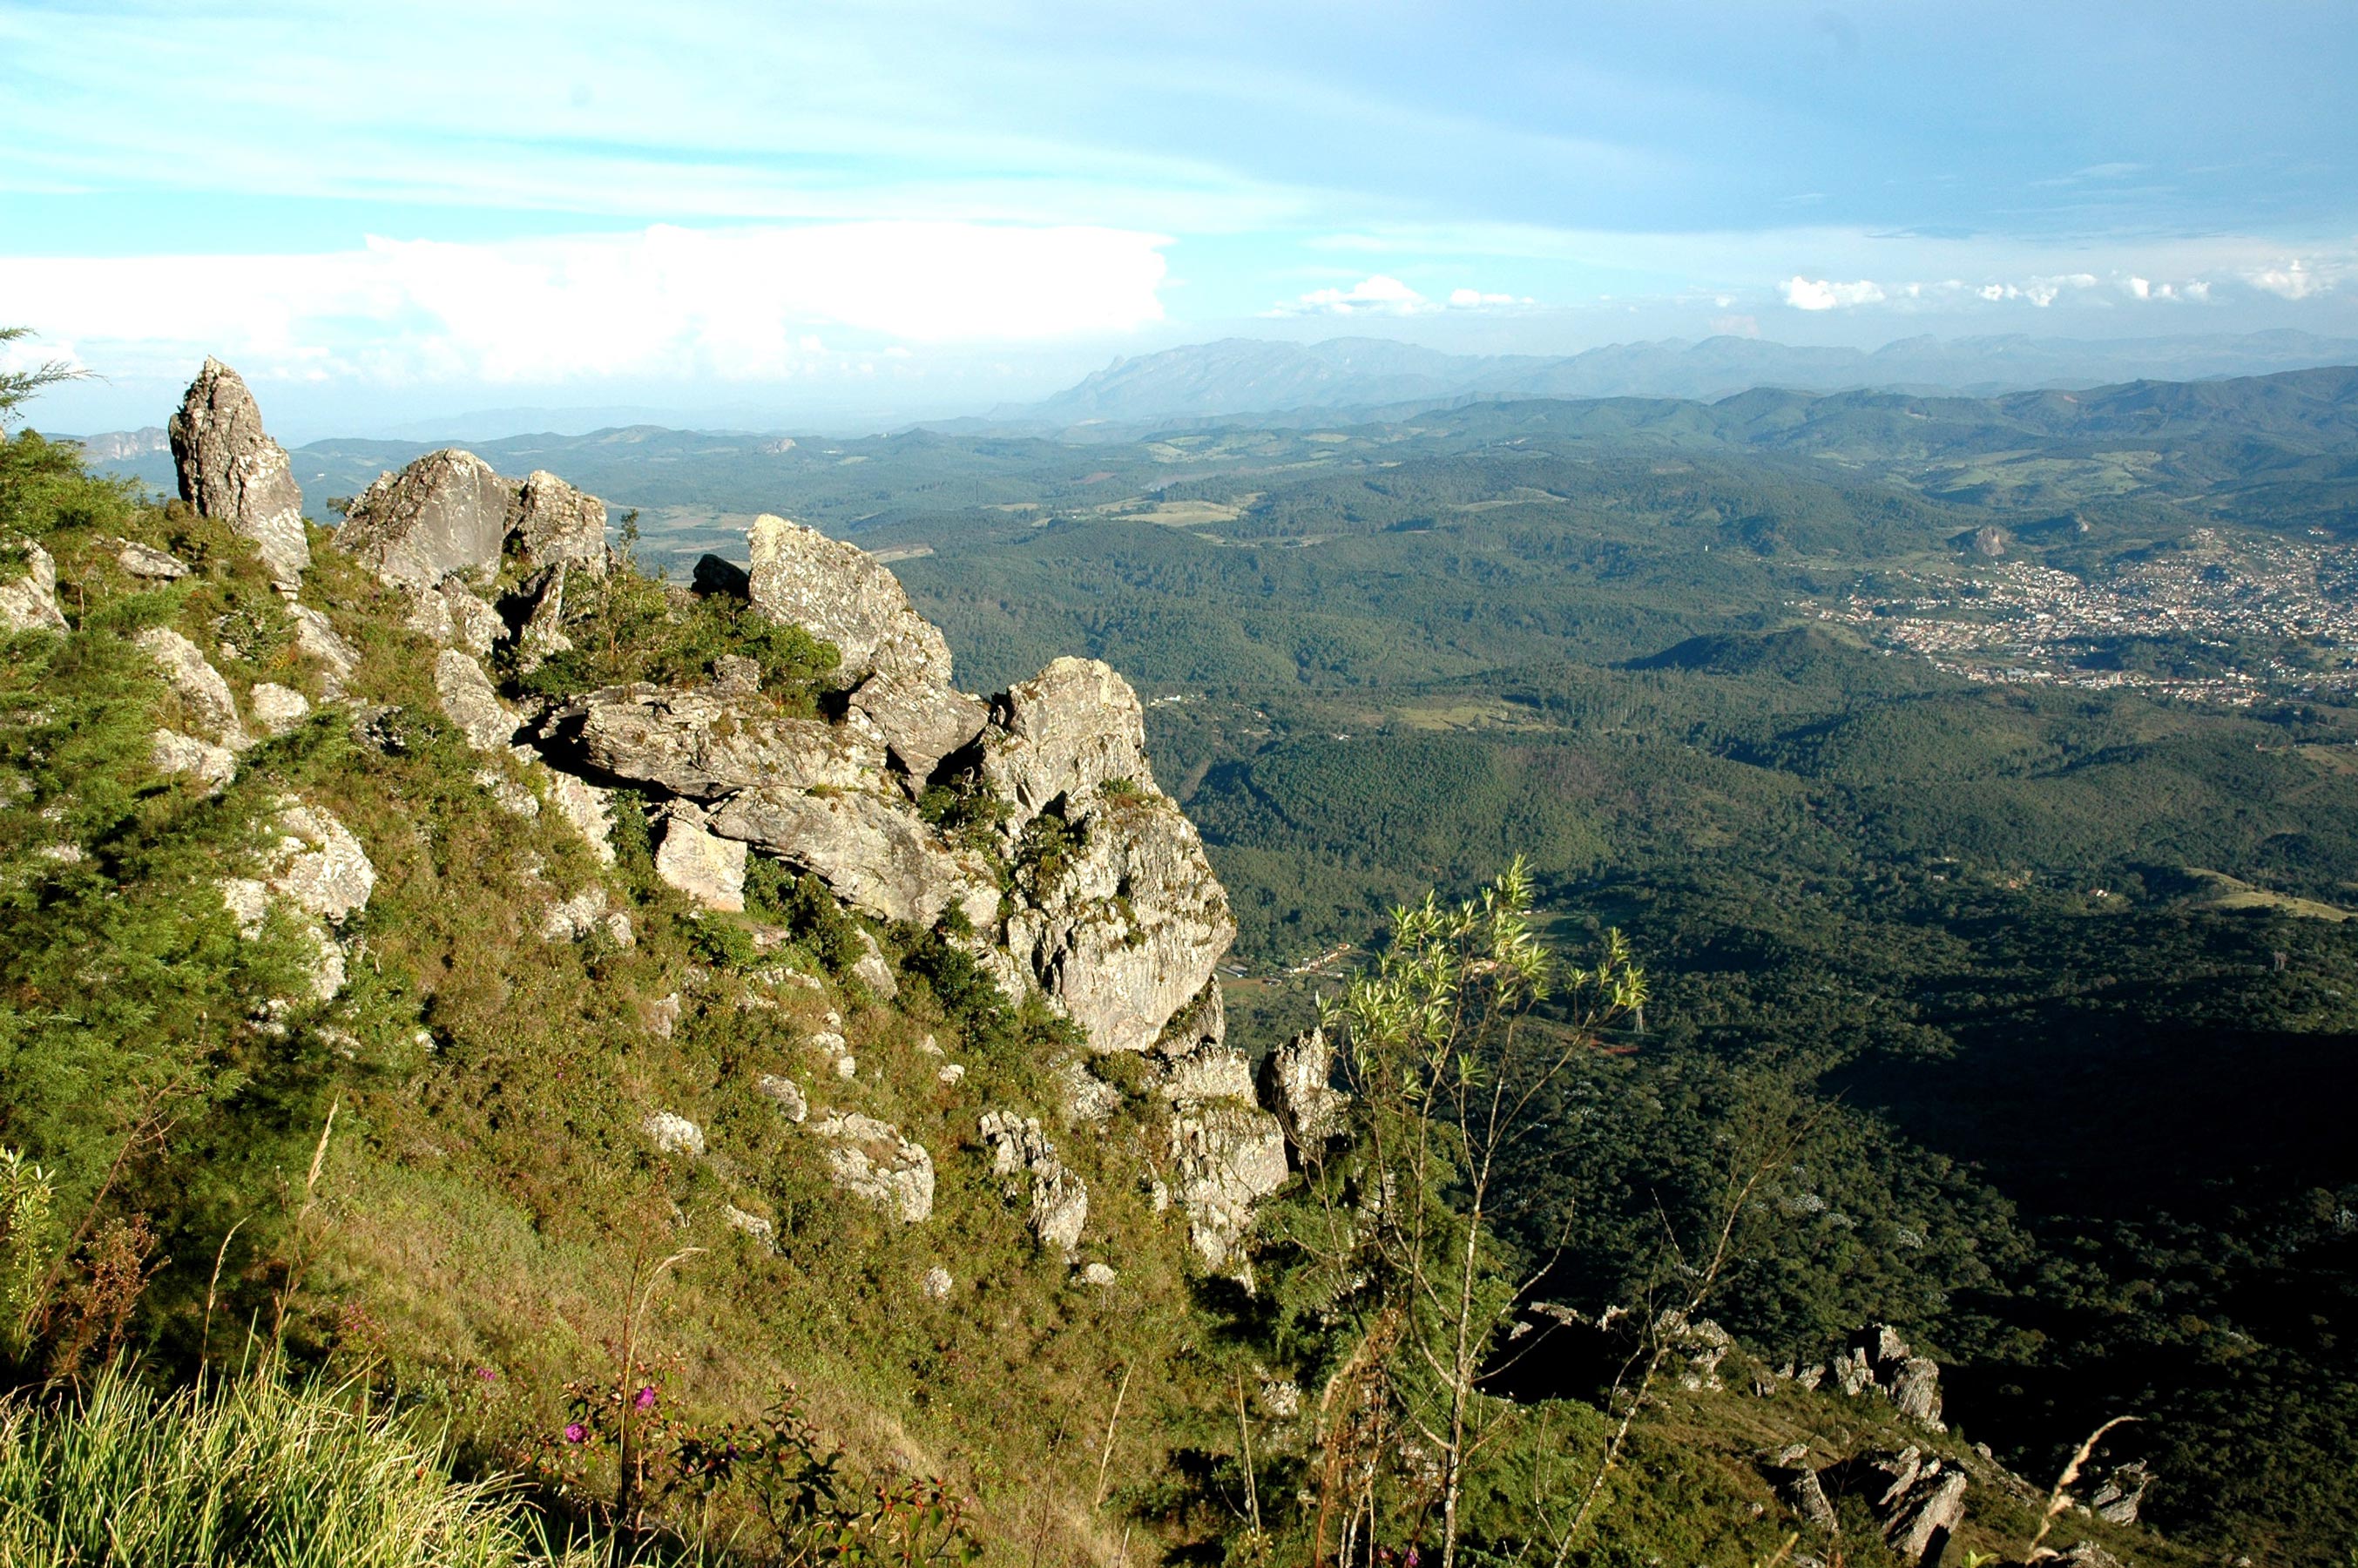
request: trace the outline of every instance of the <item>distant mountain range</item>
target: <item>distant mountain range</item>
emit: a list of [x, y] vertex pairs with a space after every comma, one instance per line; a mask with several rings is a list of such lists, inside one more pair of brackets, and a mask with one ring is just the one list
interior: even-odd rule
[[1799, 347], [1739, 337], [1611, 345], [1564, 357], [1455, 355], [1389, 340], [1347, 337], [1312, 344], [1234, 338], [1120, 361], [1042, 402], [995, 409], [989, 424], [1055, 427], [1231, 417], [1379, 413], [1393, 416], [1463, 401], [1659, 397], [1712, 400], [1760, 387], [1821, 392], [1878, 390], [1986, 395], [2036, 389], [2087, 387], [2145, 379], [2190, 381], [2358, 362], [2358, 341], [2280, 330], [2250, 334], [2108, 341], [2042, 340], [2021, 336], [1903, 340], [1876, 350]]

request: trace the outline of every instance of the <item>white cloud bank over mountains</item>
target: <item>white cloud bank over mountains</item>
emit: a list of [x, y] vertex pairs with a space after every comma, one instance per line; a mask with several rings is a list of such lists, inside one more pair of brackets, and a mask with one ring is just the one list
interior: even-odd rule
[[1444, 299], [1433, 299], [1395, 276], [1378, 273], [1347, 287], [1330, 287], [1309, 291], [1262, 313], [1272, 318], [1326, 315], [1416, 316], [1444, 310], [1473, 310], [1536, 306], [1534, 298], [1462, 287], [1453, 288]]
[[1952, 308], [1976, 301], [1989, 305], [2024, 303], [2043, 309], [2074, 297], [2147, 303], [2208, 304], [2216, 287], [2239, 288], [2297, 302], [2332, 291], [2358, 270], [2346, 254], [2244, 263], [2220, 268], [2220, 276], [2157, 279], [2131, 271], [2115, 270], [2104, 275], [2081, 271], [1973, 283], [1954, 277], [1938, 281], [1890, 283], [1864, 278], [1851, 281], [1793, 276], [1779, 287], [1784, 303], [1798, 311], [1821, 312], [1875, 306]]
[[49, 351], [69, 352], [111, 374], [173, 373], [201, 353], [220, 353], [256, 374], [320, 380], [357, 375], [384, 384], [449, 381], [543, 384], [583, 377], [637, 376], [763, 381], [795, 376], [825, 352], [826, 332], [871, 342], [963, 345], [1044, 342], [1124, 333], [1162, 320], [1166, 236], [1119, 228], [880, 221], [708, 230], [658, 225], [633, 232], [471, 243], [371, 238], [362, 249], [307, 254], [0, 257], [0, 293], [18, 318], [39, 324]]

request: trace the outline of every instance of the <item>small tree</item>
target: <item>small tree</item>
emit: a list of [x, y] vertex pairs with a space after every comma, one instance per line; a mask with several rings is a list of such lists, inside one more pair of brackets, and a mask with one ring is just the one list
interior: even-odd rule
[[[86, 374], [64, 361], [55, 360], [20, 370], [0, 370], [0, 426], [14, 419], [16, 409], [43, 388]], [[0, 346], [32, 336], [30, 328], [0, 326]]]
[[1339, 1033], [1352, 1102], [1350, 1139], [1336, 1160], [1308, 1152], [1311, 1199], [1285, 1231], [1309, 1266], [1288, 1293], [1313, 1297], [1313, 1313], [1345, 1330], [1319, 1409], [1315, 1561], [1372, 1546], [1381, 1460], [1405, 1458], [1422, 1474], [1400, 1506], [1420, 1522], [1439, 1507], [1442, 1568], [1455, 1568], [1467, 1472], [1488, 1433], [1478, 1385], [1504, 1317], [1522, 1287], [1510, 1276], [1496, 1235], [1496, 1213], [1509, 1157], [1547, 1089], [1599, 1043], [1599, 1032], [1644, 1002], [1647, 982], [1618, 931], [1609, 931], [1594, 967], [1559, 971], [1535, 935], [1530, 871], [1520, 857], [1475, 900], [1449, 908], [1430, 894], [1422, 905], [1393, 912], [1390, 946], [1373, 969], [1354, 977], [1343, 999], [1323, 1009], [1322, 1026]]

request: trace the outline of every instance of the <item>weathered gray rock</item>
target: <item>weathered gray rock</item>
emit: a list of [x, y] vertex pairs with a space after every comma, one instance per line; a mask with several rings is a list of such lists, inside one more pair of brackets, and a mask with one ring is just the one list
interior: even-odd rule
[[733, 913], [742, 912], [747, 848], [743, 842], [718, 837], [707, 831], [705, 813], [687, 802], [675, 802], [663, 816], [654, 865], [658, 877], [704, 909]]
[[584, 939], [601, 929], [608, 916], [610, 897], [605, 888], [594, 884], [551, 905], [542, 920], [541, 934], [544, 939], [554, 942], [570, 942]]
[[56, 575], [53, 559], [40, 545], [20, 536], [0, 539], [0, 562], [10, 557], [22, 557], [23, 571], [12, 574], [0, 563], [0, 630], [13, 633], [45, 632], [64, 633], [70, 628], [55, 600]]
[[1055, 1078], [1063, 1098], [1063, 1108], [1066, 1123], [1103, 1123], [1120, 1108], [1123, 1097], [1119, 1089], [1092, 1074], [1085, 1064], [1076, 1057], [1066, 1057], [1056, 1065]]
[[1208, 1101], [1183, 1106], [1174, 1111], [1169, 1125], [1169, 1152], [1176, 1181], [1176, 1198], [1188, 1217], [1191, 1245], [1207, 1267], [1220, 1268], [1229, 1261], [1251, 1223], [1254, 1204], [1282, 1187], [1287, 1176], [1283, 1131], [1273, 1115], [1237, 1101]]
[[436, 691], [445, 715], [458, 727], [471, 750], [489, 751], [506, 749], [514, 739], [520, 720], [502, 701], [480, 663], [467, 653], [449, 648], [438, 655], [435, 668]]
[[1097, 660], [1065, 657], [1053, 661], [1036, 678], [1015, 685], [993, 700], [990, 729], [984, 734], [981, 771], [985, 784], [1016, 808], [1007, 826], [1010, 834], [1063, 797], [1079, 795], [1112, 780], [1126, 780], [1143, 792], [1154, 785], [1144, 753], [1143, 710], [1130, 687], [1109, 666]]
[[891, 761], [917, 789], [923, 789], [946, 758], [969, 745], [984, 731], [990, 711], [977, 697], [897, 674], [880, 672], [870, 676], [849, 697], [850, 707], [866, 716], [886, 741]]
[[2137, 1522], [2144, 1497], [2155, 1478], [2147, 1462], [2139, 1459], [2117, 1465], [2088, 1494], [2088, 1505], [2098, 1517], [2116, 1525], [2131, 1525]]
[[1720, 1391], [1724, 1386], [1718, 1373], [1721, 1363], [1735, 1346], [1731, 1336], [1713, 1320], [1701, 1318], [1690, 1320], [1684, 1312], [1670, 1308], [1656, 1318], [1653, 1333], [1669, 1346], [1670, 1356], [1675, 1359], [1681, 1386], [1688, 1391]]
[[472, 775], [473, 782], [489, 795], [499, 808], [520, 818], [530, 819], [537, 817], [541, 809], [540, 798], [512, 774], [496, 766], [489, 765], [476, 769]]
[[267, 735], [276, 737], [301, 724], [311, 713], [308, 699], [291, 688], [273, 683], [262, 682], [252, 687], [249, 699], [255, 724]]
[[759, 694], [762, 683], [762, 670], [758, 660], [745, 655], [721, 654], [714, 658], [710, 689], [715, 696], [725, 697], [748, 697]]
[[1314, 1027], [1277, 1048], [1265, 1060], [1261, 1070], [1262, 1102], [1278, 1116], [1293, 1145], [1299, 1151], [1314, 1152], [1345, 1130], [1351, 1096], [1332, 1087], [1335, 1049], [1321, 1029]]
[[978, 927], [992, 920], [1000, 895], [987, 868], [976, 857], [953, 851], [905, 806], [870, 793], [807, 793], [800, 788], [766, 784], [741, 792], [724, 802], [712, 815], [712, 831], [748, 842], [822, 880], [842, 901], [880, 918], [931, 925], [951, 907], [960, 908]]
[[890, 964], [873, 935], [863, 928], [854, 928], [863, 950], [862, 955], [851, 967], [850, 973], [880, 1000], [890, 1000], [897, 995], [898, 987]]
[[[1089, 1197], [1085, 1182], [1063, 1163], [1053, 1144], [1043, 1135], [1037, 1119], [1021, 1118], [1006, 1110], [990, 1110], [979, 1119], [979, 1131], [991, 1150], [994, 1174], [1008, 1178], [1030, 1174], [1028, 1225], [1043, 1246], [1055, 1246], [1067, 1254], [1076, 1248], [1086, 1227]], [[1009, 1186], [1010, 1197], [1022, 1196], [1021, 1185]]]
[[948, 1298], [954, 1289], [954, 1280], [949, 1271], [937, 1265], [927, 1270], [921, 1281], [921, 1292], [927, 1300], [943, 1300]]
[[924, 685], [947, 687], [953, 679], [951, 655], [940, 632], [916, 613], [893, 574], [863, 551], [773, 514], [763, 514], [749, 530], [749, 595], [755, 609], [774, 621], [797, 625], [838, 647], [847, 677], [880, 671], [904, 676]]
[[265, 881], [271, 892], [285, 898], [308, 914], [338, 925], [368, 903], [378, 877], [361, 842], [326, 807], [288, 800], [282, 805], [276, 820], [277, 838]]
[[1098, 1261], [1091, 1261], [1080, 1271], [1081, 1282], [1094, 1289], [1101, 1289], [1114, 1284], [1119, 1279], [1118, 1271], [1109, 1265]]
[[152, 581], [170, 581], [188, 576], [191, 570], [187, 565], [167, 552], [136, 541], [124, 540], [121, 542], [117, 554], [118, 564], [131, 576]]
[[192, 775], [207, 786], [205, 794], [216, 794], [234, 779], [237, 770], [237, 755], [229, 749], [166, 729], [157, 729], [151, 737], [151, 756], [154, 767], [163, 773]]
[[170, 628], [157, 626], [145, 629], [134, 638], [134, 644], [149, 656], [163, 672], [190, 728], [237, 752], [251, 744], [227, 682], [189, 639]]
[[605, 574], [607, 511], [602, 501], [583, 492], [549, 472], [535, 470], [518, 486], [512, 535], [528, 567], [572, 566], [600, 578]]
[[1249, 1102], [1253, 1098], [1253, 1071], [1249, 1060], [1241, 1052], [1222, 1044], [1207, 1045], [1184, 1056], [1169, 1059], [1160, 1087], [1162, 1094], [1176, 1102], [1224, 1098]]
[[1170, 1020], [1201, 993], [1234, 937], [1236, 926], [1223, 890], [1203, 852], [1195, 829], [1176, 806], [1159, 795], [1097, 795], [1078, 824], [1085, 841], [1062, 881], [1007, 919], [1004, 931], [1007, 950], [1085, 1032], [1098, 1051], [1145, 1051], [1157, 1044]]
[[1814, 1528], [1830, 1532], [1838, 1529], [1838, 1516], [1817, 1474], [1808, 1468], [1800, 1468], [1790, 1477], [1782, 1490], [1785, 1500], [1798, 1516]]
[[796, 790], [882, 791], [882, 745], [862, 727], [779, 716], [758, 700], [724, 696], [708, 688], [679, 688], [641, 684], [598, 689], [553, 710], [537, 731], [543, 750], [612, 777], [655, 785], [665, 792], [708, 802], [755, 784]]
[[1855, 1336], [1836, 1358], [1833, 1370], [1838, 1386], [1846, 1396], [1856, 1398], [1871, 1390], [1888, 1398], [1900, 1411], [1932, 1432], [1943, 1432], [1938, 1365], [1929, 1358], [1914, 1356], [1906, 1339], [1888, 1325], [1872, 1325]]
[[503, 617], [512, 624], [516, 643], [515, 668], [528, 676], [554, 655], [572, 650], [573, 643], [562, 629], [568, 563], [561, 561], [535, 572], [503, 607]]
[[643, 1130], [662, 1153], [685, 1153], [700, 1160], [706, 1154], [706, 1140], [702, 1130], [689, 1119], [674, 1112], [659, 1110], [648, 1115], [642, 1123]]
[[744, 1235], [758, 1246], [769, 1250], [775, 1250], [775, 1227], [771, 1219], [738, 1208], [732, 1205], [723, 1204], [723, 1217], [730, 1227]]
[[547, 793], [550, 803], [578, 830], [602, 864], [612, 865], [615, 861], [612, 836], [611, 791], [590, 784], [569, 774], [551, 770], [547, 776]]
[[471, 453], [449, 449], [424, 455], [395, 473], [382, 474], [356, 499], [335, 535], [338, 547], [358, 557], [386, 582], [422, 590], [434, 589], [445, 576], [458, 572], [485, 579], [497, 569], [516, 510], [517, 487]]
[[331, 700], [339, 698], [358, 667], [360, 654], [351, 643], [337, 633], [327, 616], [316, 609], [292, 602], [286, 607], [296, 624], [296, 648], [319, 664], [323, 671], [323, 693]]
[[930, 1154], [920, 1145], [903, 1138], [898, 1129], [870, 1117], [838, 1112], [812, 1125], [810, 1130], [829, 1142], [826, 1153], [830, 1177], [838, 1186], [895, 1215], [903, 1223], [920, 1223], [930, 1217], [936, 1190], [936, 1173]]
[[208, 358], [168, 427], [181, 499], [202, 515], [224, 521], [236, 535], [254, 542], [279, 589], [293, 590], [311, 562], [302, 518], [302, 498], [284, 449], [265, 433], [257, 406], [241, 376], [219, 361]]
[[800, 1086], [791, 1078], [781, 1075], [764, 1074], [756, 1077], [755, 1092], [778, 1104], [782, 1114], [791, 1122], [800, 1124], [806, 1120], [808, 1113], [808, 1102]]

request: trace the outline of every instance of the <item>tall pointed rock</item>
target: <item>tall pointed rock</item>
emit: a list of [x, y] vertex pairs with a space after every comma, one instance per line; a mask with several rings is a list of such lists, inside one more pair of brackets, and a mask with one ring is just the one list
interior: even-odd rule
[[209, 357], [168, 427], [181, 498], [202, 515], [224, 520], [237, 535], [255, 542], [278, 588], [290, 591], [298, 588], [310, 558], [303, 524], [301, 492], [291, 473], [288, 455], [265, 430], [257, 405], [240, 375], [221, 362]]

